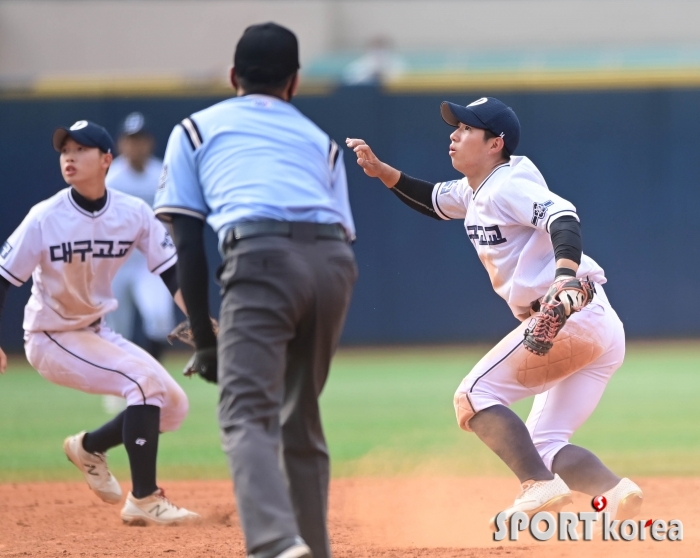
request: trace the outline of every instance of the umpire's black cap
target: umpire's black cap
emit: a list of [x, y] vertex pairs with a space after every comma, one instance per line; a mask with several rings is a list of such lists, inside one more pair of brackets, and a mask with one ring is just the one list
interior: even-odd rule
[[512, 154], [518, 146], [520, 137], [520, 123], [514, 111], [498, 99], [491, 97], [483, 97], [465, 106], [445, 101], [441, 105], [441, 116], [447, 124], [456, 127], [461, 123], [477, 128], [489, 130], [496, 135], [502, 137], [508, 154]]
[[236, 75], [257, 84], [265, 84], [278, 82], [290, 76], [300, 68], [298, 42], [294, 33], [288, 29], [272, 22], [254, 25], [248, 27], [237, 44], [234, 56], [234, 63]]
[[79, 120], [69, 127], [61, 127], [55, 130], [53, 134], [52, 143], [55, 150], [60, 152], [66, 138], [70, 137], [79, 144], [88, 147], [96, 147], [105, 153], [114, 153], [114, 143], [110, 135], [104, 127], [86, 120]]

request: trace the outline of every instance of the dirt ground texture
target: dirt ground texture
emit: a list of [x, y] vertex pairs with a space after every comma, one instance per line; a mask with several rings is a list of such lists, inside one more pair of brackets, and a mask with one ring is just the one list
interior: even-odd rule
[[[330, 530], [335, 558], [494, 557], [513, 558], [530, 557], [580, 557], [604, 554], [617, 557], [660, 557], [689, 558], [700, 554], [700, 519], [696, 513], [700, 499], [700, 478], [654, 478], [636, 479], [645, 492], [645, 502], [640, 519], [681, 519], [684, 526], [684, 540], [680, 542], [663, 541], [607, 542], [538, 542], [523, 536], [519, 542], [494, 542], [488, 527], [488, 517], [511, 503], [519, 488], [515, 480], [502, 478], [411, 477], [407, 478], [361, 478], [341, 479], [332, 481], [330, 508]], [[82, 483], [0, 484], [0, 556], [17, 557], [105, 556], [138, 558], [149, 556], [178, 557], [244, 557], [245, 551], [229, 481], [197, 481], [193, 482], [161, 482], [167, 493], [175, 503], [201, 513], [206, 520], [198, 525], [160, 527], [129, 527], [122, 524], [119, 515], [120, 506], [105, 505]], [[590, 511], [590, 497], [577, 494], [568, 511]]]

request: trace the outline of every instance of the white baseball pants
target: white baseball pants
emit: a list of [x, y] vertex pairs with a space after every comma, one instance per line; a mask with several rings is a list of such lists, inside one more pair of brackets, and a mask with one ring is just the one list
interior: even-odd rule
[[597, 293], [591, 303], [581, 311], [571, 316], [555, 340], [553, 348], [547, 357], [539, 357], [527, 351], [522, 344], [524, 333], [531, 320], [526, 320], [509, 334], [482, 358], [460, 384], [454, 399], [455, 409], [460, 427], [469, 432], [468, 420], [476, 413], [494, 405], [508, 405], [535, 394], [533, 405], [526, 423], [534, 443], [546, 466], [551, 469], [552, 461], [559, 450], [569, 443], [571, 436], [588, 418], [596, 407], [610, 378], [623, 362], [625, 351], [625, 337], [622, 323], [610, 304], [601, 286], [596, 284]]
[[143, 350], [102, 324], [74, 331], [50, 332], [25, 332], [25, 350], [29, 363], [45, 378], [55, 384], [90, 393], [124, 397], [129, 405], [153, 405], [161, 408], [160, 428], [161, 432], [177, 430], [187, 414], [189, 406], [186, 394], [160, 363]]

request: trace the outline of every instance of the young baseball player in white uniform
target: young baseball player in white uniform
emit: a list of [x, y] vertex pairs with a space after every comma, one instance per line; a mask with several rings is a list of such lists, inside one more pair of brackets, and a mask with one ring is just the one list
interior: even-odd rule
[[[166, 344], [167, 335], [175, 325], [175, 320], [172, 297], [158, 276], [151, 273], [144, 255], [137, 251], [132, 252], [114, 278], [112, 289], [120, 306], [105, 317], [109, 327], [129, 340], [134, 340], [134, 324], [135, 312], [139, 313], [148, 344], [144, 348], [158, 360]], [[117, 190], [138, 197], [152, 208], [162, 168], [162, 161], [153, 156], [154, 139], [147, 127], [145, 118], [140, 112], [128, 114], [123, 123], [117, 145], [120, 155], [114, 159], [106, 179], [106, 185], [112, 191]]]
[[[142, 200], [105, 188], [105, 175], [112, 161], [113, 141], [104, 128], [84, 120], [55, 131], [52, 144], [59, 153], [62, 176], [71, 187], [34, 206], [0, 250], [0, 310], [10, 284], [20, 286], [32, 277], [32, 293], [24, 311], [25, 348], [28, 361], [45, 378], [54, 383], [89, 393], [117, 395], [126, 399], [128, 407], [112, 420], [98, 429], [68, 437], [63, 444], [66, 455], [82, 472], [90, 488], [105, 502], [116, 504], [122, 500], [121, 488], [109, 471], [105, 453], [111, 448], [124, 443], [129, 459], [133, 486], [121, 511], [122, 521], [132, 524], [152, 523], [165, 524], [197, 519], [198, 515], [172, 504], [156, 484], [156, 463], [159, 433], [177, 430], [188, 412], [188, 401], [185, 393], [154, 358], [104, 325], [103, 317], [118, 305], [111, 292], [112, 278], [134, 248], [143, 253], [152, 273], [159, 274], [181, 305], [175, 270], [176, 252], [169, 234]], [[5, 354], [0, 349], [0, 367], [3, 372], [6, 365]]]
[[[473, 432], [506, 463], [522, 483], [522, 490], [506, 513], [507, 518], [519, 510], [533, 516], [538, 511], [557, 511], [571, 501], [570, 488], [591, 495], [605, 495], [611, 519], [628, 519], [640, 512], [642, 490], [629, 479], [616, 477], [591, 451], [568, 443], [575, 430], [583, 424], [596, 407], [612, 374], [622, 364], [625, 350], [624, 328], [601, 286], [606, 280], [602, 267], [582, 252], [579, 220], [574, 205], [550, 191], [541, 173], [527, 157], [512, 155], [520, 138], [520, 124], [513, 110], [491, 97], [480, 99], [465, 107], [446, 102], [441, 105], [442, 118], [457, 129], [451, 134], [449, 153], [454, 167], [466, 176], [460, 180], [434, 184], [412, 178], [380, 161], [362, 139], [347, 139], [347, 145], [355, 150], [359, 164], [368, 176], [380, 178], [401, 200], [414, 209], [436, 219], [462, 219], [468, 235], [488, 273], [493, 287], [522, 323], [486, 354], [463, 380], [453, 399], [459, 427]], [[563, 291], [555, 301], [568, 318], [545, 355], [530, 352], [525, 334], [532, 334], [542, 297], [552, 292], [550, 285], [570, 284], [581, 287], [587, 277], [595, 283], [595, 295], [586, 306], [574, 291]], [[535, 394], [534, 404], [526, 424], [508, 408], [512, 403]], [[495, 516], [490, 525], [495, 529]]]

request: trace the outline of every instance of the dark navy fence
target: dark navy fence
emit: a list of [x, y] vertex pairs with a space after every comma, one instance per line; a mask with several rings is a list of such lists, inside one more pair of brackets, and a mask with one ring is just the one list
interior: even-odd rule
[[[550, 187], [576, 204], [583, 224], [584, 250], [605, 268], [609, 281], [606, 290], [632, 338], [700, 336], [700, 257], [698, 223], [700, 204], [700, 89], [607, 92], [505, 93], [498, 96], [515, 109], [524, 128], [518, 153], [529, 156], [541, 169]], [[345, 344], [462, 342], [495, 339], [516, 324], [505, 303], [494, 294], [460, 222], [439, 223], [409, 210], [377, 181], [366, 178], [347, 149], [345, 156], [358, 235], [355, 247], [360, 273], [344, 336]], [[54, 127], [85, 118], [100, 122], [115, 132], [121, 119], [132, 110], [141, 110], [151, 118], [161, 156], [170, 130], [182, 118], [221, 99], [201, 97], [0, 101], [0, 244], [20, 222], [31, 206], [64, 186], [50, 139]], [[490, 92], [430, 94], [389, 94], [374, 88], [341, 88], [329, 95], [300, 97], [294, 103], [340, 143], [348, 137], [364, 137], [380, 157], [411, 175], [433, 181], [457, 178], [447, 153], [450, 129], [439, 118], [439, 102], [445, 99], [465, 103]], [[10, 350], [21, 349], [21, 311], [29, 295], [29, 286], [11, 289], [3, 316], [0, 344]], [[214, 235], [208, 235], [208, 250], [212, 270], [218, 263]], [[215, 313], [219, 296], [212, 283], [211, 305]]]

